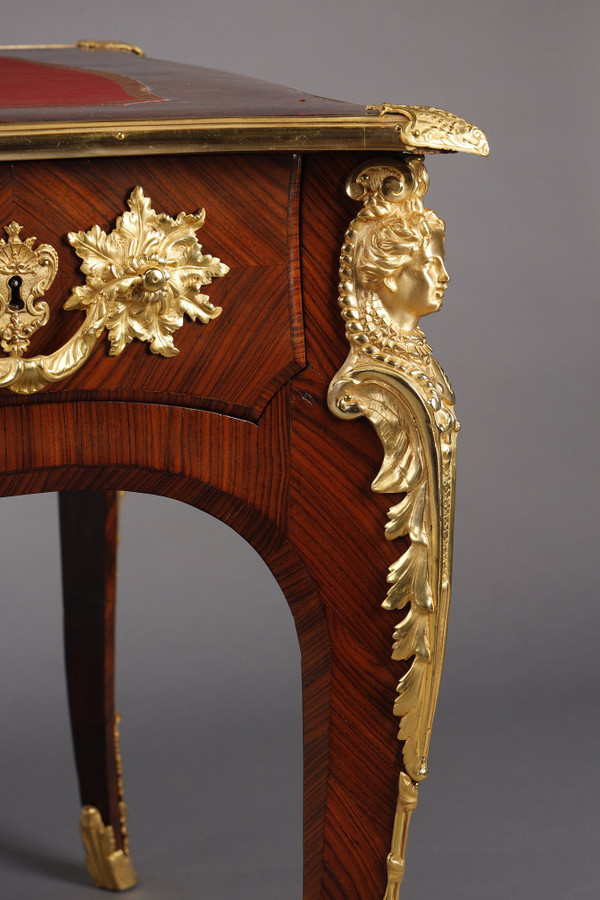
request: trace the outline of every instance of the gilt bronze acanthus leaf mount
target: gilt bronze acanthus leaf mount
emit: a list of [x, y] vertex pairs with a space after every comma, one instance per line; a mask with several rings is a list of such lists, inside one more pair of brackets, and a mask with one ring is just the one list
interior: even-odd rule
[[[49, 319], [49, 305], [39, 299], [51, 284], [58, 266], [58, 255], [50, 245], [43, 244], [33, 252], [34, 237], [22, 242], [19, 237], [20, 226], [15, 222], [6, 227], [8, 242], [0, 240], [0, 274], [8, 278], [0, 289], [0, 345], [12, 355], [0, 360], [0, 386], [19, 393], [33, 393], [76, 372], [84, 364], [105, 329], [108, 335], [110, 355], [119, 355], [133, 339], [149, 343], [150, 352], [166, 357], [178, 355], [172, 336], [183, 324], [185, 315], [192, 320], [206, 324], [222, 313], [202, 290], [215, 278], [224, 276], [230, 269], [217, 258], [204, 252], [196, 237], [205, 220], [204, 209], [195, 214], [180, 213], [176, 218], [153, 211], [150, 200], [138, 185], [128, 199], [129, 210], [118, 217], [114, 229], [107, 234], [96, 224], [88, 231], [71, 232], [67, 238], [80, 258], [86, 283], [74, 289], [64, 305], [65, 310], [80, 309], [86, 314], [83, 324], [63, 346], [49, 355], [23, 358], [30, 333]], [[27, 290], [23, 310], [16, 313], [10, 302], [15, 276]]]
[[340, 259], [339, 300], [350, 350], [345, 363], [333, 379], [329, 391], [329, 406], [336, 415], [350, 419], [364, 416], [372, 423], [384, 448], [384, 461], [371, 486], [375, 491], [405, 495], [389, 509], [386, 539], [408, 538], [411, 542], [388, 571], [389, 589], [382, 607], [404, 612], [394, 631], [393, 658], [409, 664], [398, 684], [394, 712], [400, 718], [399, 739], [403, 741], [403, 770], [400, 774], [397, 810], [388, 865], [388, 882], [385, 900], [396, 900], [404, 870], [404, 856], [409, 820], [417, 801], [417, 785], [427, 774], [428, 751], [444, 656], [450, 591], [456, 433], [460, 427], [454, 413], [454, 393], [418, 324], [421, 318], [440, 309], [449, 278], [444, 263], [444, 222], [422, 203], [429, 181], [421, 155], [374, 161], [361, 164], [348, 178], [347, 193], [363, 206], [348, 228]]
[[396, 126], [403, 143], [409, 149], [426, 151], [459, 151], [484, 156], [489, 156], [489, 144], [483, 131], [479, 128], [453, 113], [433, 107], [414, 105], [399, 105], [384, 103], [379, 105], [368, 105], [367, 111], [379, 112], [381, 116], [393, 115], [405, 120]]
[[117, 849], [114, 826], [104, 824], [99, 810], [92, 806], [84, 806], [81, 812], [80, 831], [86, 853], [86, 862], [88, 870], [96, 886], [107, 890], [120, 891], [128, 890], [136, 885], [137, 877], [130, 854], [127, 827], [127, 811], [123, 794], [122, 763], [119, 744], [120, 734], [119, 730], [120, 716], [116, 714], [114, 725], [114, 741], [117, 775], [117, 787], [119, 799], [121, 849]]

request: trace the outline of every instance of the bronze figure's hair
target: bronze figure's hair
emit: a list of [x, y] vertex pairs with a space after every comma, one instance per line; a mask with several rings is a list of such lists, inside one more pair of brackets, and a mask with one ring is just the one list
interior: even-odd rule
[[368, 289], [375, 289], [384, 278], [391, 276], [405, 265], [416, 251], [425, 246], [434, 232], [443, 232], [445, 225], [433, 210], [426, 209], [422, 211], [414, 211], [404, 219], [392, 218], [390, 223], [379, 229], [374, 229], [361, 248], [359, 269], [364, 286]]

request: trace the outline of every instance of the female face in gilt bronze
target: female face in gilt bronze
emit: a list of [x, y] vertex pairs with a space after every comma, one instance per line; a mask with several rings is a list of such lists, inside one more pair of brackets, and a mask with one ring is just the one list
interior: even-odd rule
[[414, 213], [406, 220], [397, 220], [378, 231], [373, 232], [364, 245], [361, 273], [365, 287], [376, 294], [384, 310], [398, 329], [405, 332], [415, 330], [420, 318], [441, 308], [446, 287], [450, 279], [444, 264], [444, 224], [432, 211], [427, 210], [423, 213]]

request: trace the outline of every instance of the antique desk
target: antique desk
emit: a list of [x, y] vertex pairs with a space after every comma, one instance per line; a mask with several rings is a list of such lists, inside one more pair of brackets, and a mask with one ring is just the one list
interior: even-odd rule
[[301, 647], [304, 707], [304, 899], [393, 900], [401, 889], [408, 824], [427, 765], [428, 748], [443, 659], [450, 586], [456, 421], [451, 387], [419, 328], [419, 318], [440, 308], [446, 285], [442, 220], [422, 202], [428, 185], [423, 155], [430, 151], [489, 152], [483, 133], [450, 113], [428, 108], [387, 105], [368, 109], [217, 71], [150, 60], [132, 46], [85, 41], [74, 47], [1, 49], [0, 66], [7, 103], [0, 114], [0, 494], [58, 491], [60, 500], [68, 693], [82, 805], [81, 829], [91, 875], [98, 886], [119, 890], [136, 884], [129, 852], [113, 691], [116, 532], [118, 491], [150, 492], [183, 500], [220, 518], [247, 539], [269, 565], [290, 603]]

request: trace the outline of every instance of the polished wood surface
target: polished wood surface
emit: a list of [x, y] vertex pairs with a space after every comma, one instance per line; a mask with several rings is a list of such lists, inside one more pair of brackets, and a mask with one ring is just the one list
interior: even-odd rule
[[[299, 274], [299, 202], [300, 164], [297, 154], [221, 155], [189, 158], [177, 156], [41, 161], [0, 165], [0, 227], [15, 219], [23, 226], [22, 239], [35, 235], [41, 243], [49, 243], [59, 252], [59, 272], [46, 298], [51, 308], [50, 323], [34, 335], [27, 355], [46, 354], [58, 348], [77, 330], [84, 318], [83, 311], [64, 311], [62, 307], [74, 287], [84, 282], [79, 259], [65, 237], [71, 231], [88, 230], [95, 224], [110, 233], [135, 186], [141, 185], [156, 211], [172, 215], [206, 209], [206, 222], [197, 234], [201, 244], [231, 268], [226, 277], [216, 279], [206, 290], [213, 304], [222, 307], [222, 316], [204, 326], [186, 319], [174, 339], [180, 355], [169, 359], [150, 353], [147, 345], [134, 340], [119, 357], [108, 357], [106, 337], [99, 341], [85, 365], [72, 379], [49, 386], [43, 400], [104, 399], [164, 403], [204, 408], [256, 420], [277, 389], [305, 364]], [[0, 397], [0, 404], [16, 402], [6, 391]]]
[[[365, 116], [365, 106], [319, 97], [274, 83], [209, 68], [146, 58], [125, 52], [97, 50], [93, 51], [74, 48], [4, 50], [0, 48], [0, 58], [19, 63], [24, 70], [16, 74], [13, 67], [13, 91], [5, 94], [7, 106], [0, 99], [0, 121], [7, 123], [54, 121], [58, 122], [89, 121], [110, 122], [124, 119], [211, 118], [293, 116]], [[70, 90], [64, 93], [63, 74], [70, 85]], [[48, 85], [55, 84], [54, 93]]]
[[[253, 545], [273, 571], [286, 596], [295, 619], [302, 656], [304, 730], [304, 900], [375, 900], [382, 896], [401, 762], [392, 707], [402, 665], [389, 659], [393, 623], [382, 607], [386, 568], [399, 553], [382, 535], [390, 498], [371, 492], [370, 484], [382, 458], [378, 439], [366, 421], [340, 422], [325, 404], [329, 382], [348, 352], [336, 299], [340, 246], [356, 207], [344, 194], [345, 177], [362, 155], [326, 153], [306, 156], [299, 185], [299, 161], [290, 156], [188, 160], [181, 169], [170, 159], [155, 171], [146, 160], [65, 163], [21, 164], [11, 183], [20, 199], [16, 212], [3, 200], [2, 216], [19, 217], [42, 240], [48, 239], [44, 223], [56, 235], [93, 222], [96, 203], [100, 225], [107, 226], [135, 181], [141, 180], [156, 206], [173, 214], [181, 207], [207, 206], [206, 246], [233, 266], [233, 276], [210, 285], [211, 298], [223, 305], [223, 317], [203, 328], [190, 325], [177, 360], [155, 360], [142, 345], [131, 345], [118, 360], [108, 358], [102, 345], [84, 369], [64, 384], [25, 399], [2, 393], [0, 412], [0, 494], [52, 491], [93, 493], [62, 493], [64, 552], [77, 545], [80, 562], [66, 562], [68, 605], [98, 616], [98, 639], [106, 633], [110, 586], [98, 554], [88, 602], [84, 607], [80, 567], [88, 537], [77, 538], [72, 523], [85, 520], [88, 498], [96, 496], [99, 511], [107, 492], [129, 489], [172, 497], [207, 511], [233, 527]], [[63, 185], [57, 209], [50, 215], [32, 200], [45, 192], [44, 184]], [[110, 704], [107, 692], [97, 703], [96, 729], [109, 725]], [[61, 300], [76, 269], [74, 262], [66, 263], [55, 303]], [[39, 341], [38, 347], [60, 339], [62, 323]], [[270, 270], [273, 279], [258, 297], [254, 290]], [[217, 391], [216, 358], [227, 390]], [[96, 661], [95, 682], [108, 656]], [[303, 329], [298, 313], [301, 274]], [[94, 528], [102, 528], [99, 513], [93, 513]], [[84, 664], [74, 654], [71, 672]], [[300, 234], [299, 261], [292, 258]], [[104, 172], [105, 191], [96, 195]], [[286, 216], [288, 190], [292, 199]]]
[[70, 716], [82, 807], [88, 805], [99, 809], [104, 823], [113, 826], [117, 850], [122, 848], [115, 743], [114, 676], [115, 638], [116, 564], [118, 536], [118, 494], [114, 491], [63, 491], [59, 495], [64, 615], [65, 659]]

